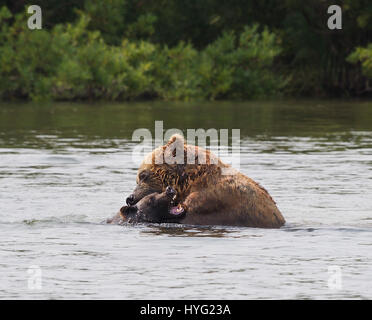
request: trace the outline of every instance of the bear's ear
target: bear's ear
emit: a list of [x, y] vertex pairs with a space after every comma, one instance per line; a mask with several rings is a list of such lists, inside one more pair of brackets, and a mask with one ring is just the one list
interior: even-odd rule
[[177, 141], [177, 145], [179, 144], [184, 145], [185, 143], [184, 137], [180, 134], [175, 134], [171, 136], [167, 143], [167, 145], [170, 145], [176, 141]]
[[120, 213], [123, 218], [127, 217], [130, 214], [135, 214], [138, 210], [137, 206], [124, 206], [120, 209]]

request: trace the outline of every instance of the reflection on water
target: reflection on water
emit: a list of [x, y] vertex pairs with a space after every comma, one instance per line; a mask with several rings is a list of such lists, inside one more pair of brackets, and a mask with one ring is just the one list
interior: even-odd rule
[[220, 227], [214, 226], [203, 227], [201, 226], [190, 226], [184, 225], [186, 226], [175, 224], [164, 224], [158, 225], [154, 224], [150, 224], [148, 228], [140, 232], [143, 234], [164, 235], [175, 237], [214, 237], [218, 238], [227, 237], [232, 237], [234, 233], [233, 228], [228, 229]]
[[[372, 104], [367, 102], [325, 101], [286, 102], [274, 102], [184, 104], [180, 103], [86, 104], [23, 105], [17, 104], [0, 105], [0, 298], [36, 298], [59, 299], [74, 298], [153, 299], [180, 299], [319, 298], [372, 298], [372, 196]], [[227, 227], [203, 227], [168, 224], [106, 225], [101, 222], [115, 213], [135, 186], [136, 164], [132, 163], [131, 154], [134, 143], [130, 141], [133, 130], [143, 127], [153, 129], [155, 120], [164, 120], [164, 128], [217, 128], [241, 128], [241, 149], [240, 170], [267, 188], [286, 218], [287, 224], [279, 230]], [[42, 290], [28, 289], [28, 267], [38, 265], [42, 272]], [[332, 290], [328, 285], [330, 266], [339, 266], [342, 271], [342, 290]]]

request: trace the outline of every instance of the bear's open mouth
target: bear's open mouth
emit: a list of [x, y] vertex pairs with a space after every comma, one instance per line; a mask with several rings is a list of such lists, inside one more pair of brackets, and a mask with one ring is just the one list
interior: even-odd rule
[[[185, 210], [184, 209], [181, 205], [182, 204], [176, 204], [175, 202], [176, 198], [176, 194], [175, 192], [171, 194], [167, 194], [171, 197], [170, 206], [168, 210], [169, 214], [175, 216], [179, 216], [183, 214]], [[167, 190], [168, 192], [168, 187]], [[172, 190], [173, 192], [173, 189]]]
[[169, 210], [169, 212], [171, 215], [178, 216], [184, 213], [184, 209], [181, 205], [180, 203], [178, 206], [171, 206]]

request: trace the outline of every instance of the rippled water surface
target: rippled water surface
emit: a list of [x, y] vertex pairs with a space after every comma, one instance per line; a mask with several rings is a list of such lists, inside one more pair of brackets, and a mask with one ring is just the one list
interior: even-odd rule
[[[0, 104], [0, 298], [65, 299], [95, 298], [106, 299], [249, 299], [256, 298], [275, 299], [372, 298], [372, 103], [349, 101], [272, 102], [187, 104], [177, 103], [84, 104], [63, 104], [41, 105]], [[132, 132], [138, 128], [149, 128], [153, 133], [155, 120], [164, 120], [164, 128], [241, 129], [241, 147], [240, 170], [266, 187], [277, 203], [288, 223], [280, 230], [222, 227], [197, 227], [174, 225], [152, 225], [118, 226], [101, 224], [104, 219], [114, 214], [134, 188], [137, 164], [132, 161], [132, 150], [136, 144], [131, 141]], [[33, 265], [41, 269], [41, 287], [35, 287]], [[338, 274], [328, 273], [334, 265]]]

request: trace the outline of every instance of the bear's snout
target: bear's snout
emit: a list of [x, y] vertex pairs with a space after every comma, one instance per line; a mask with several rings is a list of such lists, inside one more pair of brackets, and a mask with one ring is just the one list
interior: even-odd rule
[[126, 198], [126, 202], [128, 206], [134, 205], [135, 203], [135, 198], [133, 194], [130, 195], [130, 196]]
[[171, 198], [173, 198], [175, 196], [176, 192], [172, 187], [168, 186], [167, 186], [166, 190], [164, 191], [166, 191], [166, 195]]

